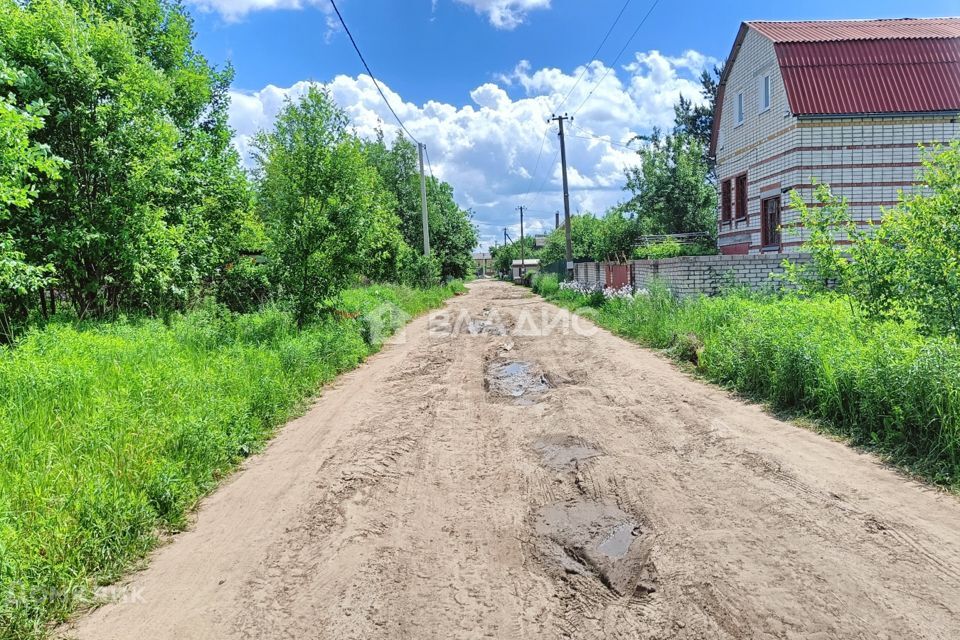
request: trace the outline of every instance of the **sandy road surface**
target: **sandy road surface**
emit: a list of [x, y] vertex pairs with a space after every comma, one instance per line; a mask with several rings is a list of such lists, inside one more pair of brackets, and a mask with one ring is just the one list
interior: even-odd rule
[[[414, 321], [400, 339], [325, 392], [308, 414], [287, 426], [268, 449], [203, 504], [195, 526], [155, 553], [148, 569], [130, 578], [128, 602], [105, 606], [81, 618], [66, 634], [89, 639], [282, 638], [960, 638], [960, 502], [902, 478], [865, 455], [769, 416], [681, 373], [668, 362], [605, 332], [580, 336], [569, 315], [507, 284], [480, 281], [439, 315]], [[550, 336], [523, 335], [547, 322]]]

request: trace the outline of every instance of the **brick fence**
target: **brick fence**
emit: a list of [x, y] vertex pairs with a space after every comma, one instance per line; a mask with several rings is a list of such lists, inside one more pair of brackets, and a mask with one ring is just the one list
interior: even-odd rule
[[601, 285], [605, 282], [605, 274], [604, 276], [605, 265], [600, 263], [592, 262], [583, 262], [574, 264], [574, 279], [578, 282], [586, 284], [590, 286]]
[[[631, 277], [635, 289], [647, 288], [654, 278], [659, 279], [677, 296], [687, 296], [699, 294], [714, 295], [726, 288], [745, 287], [757, 291], [782, 287], [783, 282], [771, 278], [771, 274], [783, 273], [782, 263], [785, 258], [796, 263], [807, 263], [811, 260], [808, 254], [792, 253], [768, 253], [744, 255], [689, 256], [657, 260], [641, 260], [631, 261]], [[606, 264], [590, 262], [576, 264], [574, 274], [576, 281], [591, 285], [604, 284]]]

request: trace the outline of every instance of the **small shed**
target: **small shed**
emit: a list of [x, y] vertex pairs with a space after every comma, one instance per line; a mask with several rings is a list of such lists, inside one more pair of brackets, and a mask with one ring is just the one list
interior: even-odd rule
[[540, 259], [528, 258], [523, 260], [516, 259], [512, 261], [512, 275], [513, 281], [519, 283], [523, 281], [526, 276], [538, 272], [540, 267]]

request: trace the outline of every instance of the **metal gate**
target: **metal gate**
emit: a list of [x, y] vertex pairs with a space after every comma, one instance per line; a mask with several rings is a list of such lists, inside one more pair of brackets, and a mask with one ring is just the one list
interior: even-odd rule
[[605, 267], [605, 287], [610, 288], [619, 289], [631, 285], [630, 268], [629, 264], [607, 264]]

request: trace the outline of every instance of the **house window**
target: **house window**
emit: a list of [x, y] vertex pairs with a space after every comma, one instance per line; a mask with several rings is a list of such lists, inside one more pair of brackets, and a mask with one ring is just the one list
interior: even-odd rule
[[747, 218], [747, 176], [745, 173], [736, 177], [735, 190], [735, 196], [736, 200], [735, 204], [736, 210], [736, 217], [738, 220]]
[[736, 122], [738, 126], [744, 122], [744, 102], [743, 93], [741, 92], [736, 95], [736, 110], [737, 118]]
[[761, 241], [764, 249], [779, 249], [781, 245], [781, 198], [778, 196], [762, 200], [761, 208]]
[[727, 179], [722, 182], [721, 187], [721, 221], [728, 222], [732, 219], [732, 207], [731, 180]]
[[771, 105], [770, 76], [764, 76], [761, 78], [760, 89], [760, 111], [762, 112], [768, 110]]

